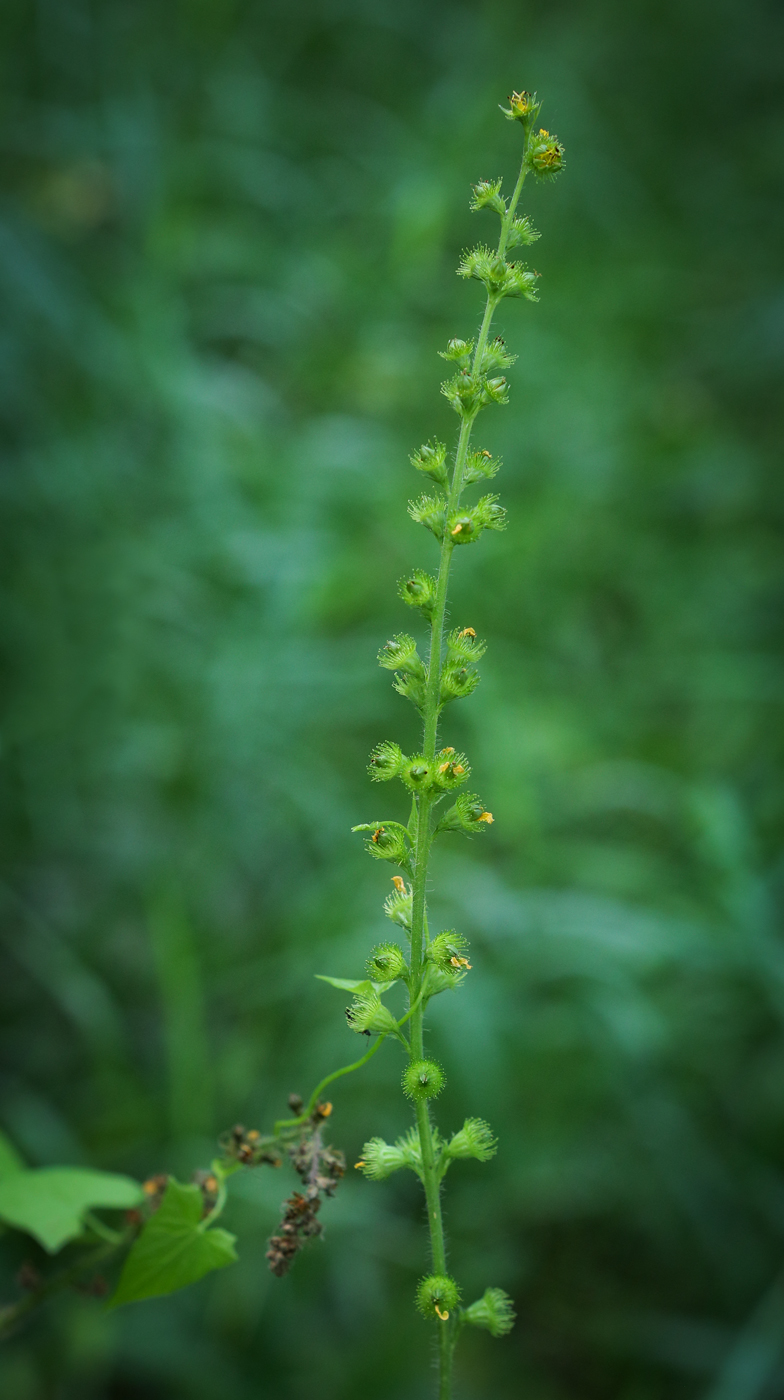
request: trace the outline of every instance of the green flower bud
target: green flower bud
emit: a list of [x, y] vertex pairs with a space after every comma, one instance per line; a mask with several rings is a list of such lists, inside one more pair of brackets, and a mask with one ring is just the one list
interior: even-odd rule
[[418, 654], [415, 639], [409, 635], [401, 633], [386, 642], [378, 654], [378, 661], [381, 666], [390, 670], [401, 670], [409, 672], [423, 679], [426, 674], [425, 667]]
[[482, 479], [492, 479], [498, 472], [501, 460], [493, 458], [490, 452], [486, 450], [480, 450], [469, 454], [467, 460], [463, 478], [465, 486]]
[[[445, 466], [445, 462], [447, 449], [445, 444], [436, 440], [422, 445], [410, 458], [412, 465], [419, 471], [424, 473], [440, 485], [446, 486], [448, 482], [448, 474]], [[465, 343], [452, 341], [449, 346]]]
[[483, 381], [470, 373], [468, 369], [462, 369], [450, 380], [444, 382], [441, 386], [441, 391], [459, 416], [469, 416], [475, 414], [482, 405], [483, 393]]
[[533, 140], [529, 153], [529, 163], [536, 174], [541, 177], [552, 177], [558, 174], [564, 167], [564, 149], [556, 137], [541, 128]]
[[507, 240], [507, 248], [511, 249], [517, 246], [527, 246], [538, 240], [541, 236], [532, 224], [528, 216], [515, 216], [511, 224]]
[[407, 830], [398, 822], [376, 822], [352, 827], [352, 832], [367, 832], [371, 833], [366, 845], [369, 854], [379, 859], [390, 860], [408, 869], [410, 855]]
[[502, 179], [493, 180], [483, 179], [473, 186], [473, 197], [469, 206], [472, 213], [487, 207], [493, 208], [503, 219], [507, 210], [506, 202], [501, 195]]
[[479, 661], [486, 651], [486, 643], [477, 638], [475, 630], [469, 626], [461, 629], [455, 628], [447, 635], [447, 662], [454, 662]]
[[542, 104], [537, 99], [537, 95], [522, 91], [520, 93], [514, 92], [508, 97], [509, 108], [501, 108], [507, 119], [520, 121], [527, 129], [539, 113]]
[[447, 350], [438, 352], [441, 358], [457, 363], [462, 368], [469, 368], [471, 357], [475, 344], [473, 340], [467, 341], [456, 338], [448, 341]]
[[442, 1322], [448, 1320], [450, 1313], [458, 1307], [461, 1293], [455, 1280], [446, 1275], [429, 1275], [421, 1280], [417, 1288], [416, 1297], [416, 1307], [426, 1319], [438, 1318]]
[[385, 943], [376, 947], [367, 962], [367, 970], [371, 979], [378, 981], [395, 981], [401, 979], [405, 980], [408, 976], [408, 965], [402, 951], [398, 945], [393, 943]]
[[421, 792], [430, 789], [432, 778], [432, 769], [423, 756], [415, 755], [406, 762], [401, 771], [401, 779], [412, 792]]
[[397, 776], [406, 758], [397, 744], [391, 741], [383, 741], [375, 747], [371, 754], [368, 769], [368, 773], [373, 781], [387, 781]]
[[388, 896], [384, 903], [384, 911], [387, 917], [402, 927], [410, 934], [412, 918], [412, 910], [413, 898], [411, 889], [407, 888], [401, 876], [394, 876], [393, 880], [395, 887], [394, 892]]
[[443, 538], [445, 512], [443, 498], [422, 496], [415, 501], [409, 502], [408, 511], [413, 520], [422, 524], [432, 532], [439, 541]]
[[465, 1159], [474, 1158], [482, 1162], [488, 1161], [497, 1152], [497, 1142], [488, 1124], [483, 1120], [476, 1118], [467, 1118], [461, 1130], [453, 1136], [444, 1149], [445, 1155], [452, 1159]]
[[470, 794], [462, 794], [453, 806], [443, 815], [435, 831], [461, 830], [470, 833], [482, 831], [494, 820], [492, 814], [484, 809], [483, 805], [476, 795]]
[[422, 1101], [437, 1097], [445, 1086], [446, 1078], [443, 1069], [437, 1062], [429, 1060], [410, 1061], [404, 1072], [402, 1082], [404, 1092], [406, 1096], [415, 1101]]
[[350, 1028], [357, 1033], [372, 1032], [384, 1034], [397, 1030], [397, 1020], [383, 1004], [375, 991], [357, 993], [353, 1002], [346, 1010], [346, 1018]]
[[482, 1298], [471, 1305], [462, 1313], [462, 1321], [489, 1331], [493, 1337], [500, 1337], [509, 1333], [513, 1328], [516, 1316], [511, 1299], [501, 1288], [488, 1288]]
[[411, 576], [400, 581], [398, 585], [398, 594], [408, 606], [419, 608], [427, 619], [431, 619], [436, 595], [436, 581], [432, 576], [421, 570], [415, 570]]
[[449, 973], [458, 973], [472, 969], [466, 955], [469, 945], [464, 936], [451, 929], [440, 933], [432, 940], [426, 949], [424, 956], [427, 961]]
[[440, 689], [440, 702], [442, 706], [456, 699], [465, 698], [471, 695], [479, 683], [480, 678], [479, 674], [474, 668], [448, 663], [442, 673]]

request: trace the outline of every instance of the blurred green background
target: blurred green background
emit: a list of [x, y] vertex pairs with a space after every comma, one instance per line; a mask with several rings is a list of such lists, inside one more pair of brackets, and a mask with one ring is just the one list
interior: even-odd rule
[[[450, 1067], [438, 1118], [453, 1129], [467, 1112], [487, 1115], [502, 1139], [495, 1162], [454, 1167], [447, 1184], [451, 1261], [469, 1299], [493, 1283], [514, 1295], [520, 1324], [504, 1343], [476, 1333], [462, 1346], [458, 1400], [767, 1400], [784, 1394], [784, 953], [777, 913], [782, 899], [782, 494], [779, 470], [784, 303], [781, 253], [784, 17], [774, 3], [687, 0], [425, 3], [414, 0], [6, 0], [2, 7], [2, 510], [2, 1083], [0, 1121], [31, 1163], [80, 1162], [141, 1174], [207, 1164], [216, 1134], [236, 1120], [263, 1128], [326, 1071], [353, 1057], [341, 997], [312, 974], [359, 975], [369, 946], [389, 931], [379, 911], [391, 871], [366, 860], [351, 824], [404, 811], [402, 796], [369, 787], [364, 762], [380, 737], [415, 745], [416, 718], [374, 664], [379, 643], [412, 620], [395, 598], [395, 579], [434, 558], [435, 545], [404, 513], [417, 488], [406, 455], [427, 436], [454, 432], [436, 349], [477, 325], [483, 292], [453, 276], [460, 249], [493, 234], [493, 216], [467, 213], [470, 181], [516, 170], [520, 134], [496, 110], [513, 86], [539, 89], [543, 121], [567, 145], [567, 174], [524, 200], [543, 236], [530, 260], [541, 273], [541, 305], [505, 303], [498, 326], [517, 352], [511, 407], [483, 415], [479, 443], [501, 453], [509, 530], [458, 554], [451, 616], [490, 640], [478, 695], [448, 715], [448, 741], [465, 746], [496, 824], [482, 842], [444, 844], [434, 868], [436, 918], [472, 938], [474, 970], [464, 991], [433, 1006], [431, 1047]], [[52, 1306], [0, 1355], [3, 1400], [425, 1400], [432, 1390], [430, 1332], [411, 1312], [412, 1286], [426, 1265], [420, 1199], [414, 1182], [347, 1180], [323, 1214], [328, 1233], [281, 1282], [267, 1274], [264, 1245], [293, 1177], [262, 1170], [237, 1182], [225, 1223], [240, 1234], [241, 1263], [176, 1297], [111, 1314], [75, 1295]], [[404, 1127], [398, 1051], [391, 1047], [335, 1090], [334, 1139], [352, 1160], [365, 1137]], [[28, 1244], [6, 1235], [0, 1283], [6, 1300]]]

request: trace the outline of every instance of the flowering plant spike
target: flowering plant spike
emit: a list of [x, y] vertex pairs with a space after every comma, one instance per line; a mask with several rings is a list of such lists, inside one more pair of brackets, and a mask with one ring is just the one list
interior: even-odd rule
[[[411, 454], [412, 467], [429, 478], [429, 490], [409, 503], [409, 514], [435, 537], [440, 550], [436, 575], [416, 569], [398, 585], [402, 600], [420, 613], [429, 630], [429, 644], [421, 651], [414, 637], [403, 633], [386, 642], [379, 654], [379, 664], [395, 672], [394, 687], [414, 704], [424, 721], [421, 752], [407, 757], [393, 740], [381, 741], [371, 755], [369, 773], [374, 782], [399, 780], [413, 798], [408, 826], [384, 818], [353, 829], [370, 833], [367, 851], [398, 866], [402, 874], [393, 876], [394, 893], [386, 900], [385, 913], [407, 933], [407, 958], [399, 944], [385, 944], [375, 952], [368, 967], [372, 978], [387, 974], [406, 984], [409, 1010], [393, 1029], [408, 1056], [401, 1083], [415, 1113], [415, 1128], [392, 1146], [375, 1137], [366, 1144], [356, 1168], [376, 1182], [406, 1166], [420, 1177], [426, 1198], [432, 1272], [421, 1279], [416, 1292], [416, 1308], [437, 1328], [439, 1352], [439, 1400], [450, 1400], [453, 1351], [463, 1325], [475, 1325], [501, 1337], [514, 1325], [511, 1301], [501, 1289], [489, 1287], [481, 1299], [462, 1308], [459, 1284], [448, 1272], [440, 1186], [451, 1161], [471, 1157], [487, 1162], [497, 1147], [490, 1126], [478, 1118], [467, 1118], [462, 1129], [446, 1142], [435, 1127], [433, 1104], [447, 1080], [443, 1065], [425, 1055], [424, 1020], [431, 997], [461, 985], [471, 968], [465, 937], [454, 931], [430, 933], [427, 914], [428, 865], [434, 840], [445, 831], [485, 832], [494, 819], [478, 796], [462, 791], [472, 772], [467, 758], [448, 745], [440, 747], [439, 720], [447, 703], [470, 695], [480, 679], [476, 664], [485, 650], [472, 625], [444, 632], [450, 569], [455, 548], [476, 542], [486, 530], [503, 530], [506, 516], [494, 493], [465, 500], [467, 488], [494, 478], [500, 465], [488, 450], [471, 445], [475, 419], [486, 406], [508, 402], [507, 371], [516, 360], [500, 337], [491, 338], [492, 321], [499, 302], [508, 297], [537, 301], [538, 274], [508, 257], [510, 249], [532, 243], [539, 235], [517, 208], [526, 177], [550, 179], [564, 167], [564, 151], [558, 139], [535, 124], [541, 106], [535, 94], [512, 93], [504, 115], [522, 126], [523, 152], [517, 181], [510, 198], [502, 196], [502, 180], [480, 180], [473, 188], [472, 211], [492, 211], [501, 219], [496, 248], [483, 243], [463, 253], [457, 274], [483, 283], [487, 300], [476, 337], [451, 339], [440, 354], [453, 370], [441, 389], [460, 421], [454, 453], [433, 438]], [[365, 992], [347, 1012], [352, 1029], [376, 1035], [378, 1043], [389, 1034], [375, 1005], [382, 1006], [380, 991], [372, 1003]]]
[[[393, 672], [395, 689], [415, 706], [423, 721], [421, 751], [407, 756], [393, 739], [380, 741], [370, 755], [368, 773], [374, 783], [399, 781], [412, 801], [408, 824], [382, 817], [357, 825], [370, 855], [397, 868], [383, 911], [404, 937], [375, 946], [361, 978], [321, 977], [353, 998], [345, 1011], [348, 1028], [363, 1039], [364, 1051], [356, 1061], [324, 1077], [306, 1103], [296, 1093], [288, 1098], [292, 1117], [277, 1122], [269, 1136], [238, 1124], [221, 1137], [219, 1156], [186, 1184], [160, 1173], [140, 1185], [128, 1178], [70, 1168], [28, 1172], [0, 1136], [0, 1147], [14, 1167], [0, 1182], [0, 1221], [31, 1234], [53, 1253], [69, 1242], [86, 1246], [80, 1263], [35, 1282], [25, 1299], [0, 1310], [0, 1335], [11, 1333], [34, 1307], [114, 1256], [125, 1256], [111, 1307], [141, 1301], [184, 1287], [236, 1260], [235, 1237], [215, 1224], [226, 1206], [228, 1181], [237, 1170], [290, 1162], [302, 1185], [282, 1205], [282, 1220], [266, 1251], [270, 1269], [278, 1277], [288, 1272], [300, 1248], [321, 1233], [320, 1206], [335, 1191], [346, 1168], [343, 1155], [323, 1140], [333, 1108], [321, 1095], [331, 1083], [366, 1064], [388, 1038], [399, 1044], [405, 1055], [400, 1084], [415, 1117], [410, 1130], [392, 1145], [373, 1136], [355, 1166], [371, 1181], [381, 1181], [397, 1170], [410, 1169], [422, 1183], [427, 1207], [431, 1271], [420, 1279], [413, 1298], [417, 1310], [438, 1332], [439, 1400], [450, 1400], [453, 1355], [462, 1327], [472, 1324], [499, 1338], [515, 1323], [511, 1301], [501, 1289], [490, 1285], [479, 1299], [463, 1307], [461, 1287], [448, 1271], [441, 1205], [442, 1182], [452, 1163], [471, 1158], [486, 1163], [497, 1150], [491, 1126], [472, 1116], [447, 1141], [435, 1126], [434, 1104], [446, 1084], [446, 1069], [424, 1051], [424, 1018], [432, 997], [460, 987], [472, 969], [466, 937], [454, 929], [430, 933], [426, 897], [429, 861], [434, 840], [449, 832], [486, 832], [494, 818], [479, 797], [465, 789], [472, 771], [467, 757], [439, 739], [439, 720], [448, 703], [470, 696], [480, 679], [477, 664], [486, 649], [471, 624], [444, 633], [449, 579], [454, 550], [505, 526], [505, 513], [494, 492], [466, 498], [469, 488], [493, 480], [501, 464], [488, 450], [471, 445], [475, 420], [484, 407], [508, 402], [507, 371], [516, 360], [500, 337], [491, 338], [492, 321], [499, 302], [508, 297], [537, 301], [537, 274], [507, 254], [539, 238], [528, 217], [516, 212], [526, 178], [551, 179], [564, 167], [564, 151], [557, 138], [535, 124], [541, 106], [534, 93], [512, 93], [504, 116], [522, 127], [522, 159], [513, 193], [505, 199], [500, 178], [476, 183], [470, 209], [501, 219], [496, 247], [483, 243], [463, 253], [457, 272], [485, 287], [484, 311], [476, 337], [451, 339], [441, 354], [450, 371], [441, 389], [460, 421], [454, 451], [434, 438], [411, 453], [411, 466], [427, 480], [427, 491], [408, 504], [411, 517], [434, 536], [439, 550], [435, 575], [417, 567], [399, 583], [399, 596], [430, 630], [423, 652], [415, 637], [402, 631], [380, 647], [379, 665]], [[398, 1019], [382, 999], [399, 982], [407, 989], [408, 1010]], [[99, 1208], [125, 1209], [120, 1229], [111, 1227], [94, 1214]]]

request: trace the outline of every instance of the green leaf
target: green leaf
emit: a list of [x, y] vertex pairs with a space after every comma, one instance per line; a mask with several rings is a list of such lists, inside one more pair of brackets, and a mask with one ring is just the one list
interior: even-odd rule
[[134, 1301], [167, 1294], [196, 1282], [208, 1273], [236, 1261], [235, 1236], [220, 1228], [205, 1229], [202, 1222], [203, 1196], [196, 1185], [184, 1185], [171, 1178], [158, 1211], [149, 1220], [127, 1256], [117, 1289], [108, 1306], [115, 1307]]
[[7, 1223], [32, 1235], [51, 1253], [57, 1252], [65, 1243], [82, 1232], [84, 1213], [91, 1208], [127, 1209], [136, 1206], [143, 1198], [142, 1188], [136, 1182], [126, 1176], [72, 1167], [58, 1167], [29, 1170], [13, 1170], [0, 1180], [0, 1218]]
[[12, 1143], [4, 1133], [0, 1132], [0, 1179], [25, 1169], [25, 1165], [21, 1157]]
[[315, 974], [316, 978], [334, 987], [354, 993], [359, 992], [369, 992], [374, 991], [381, 995], [395, 985], [395, 980], [379, 982], [374, 982], [368, 979], [357, 980], [338, 978], [319, 974]]

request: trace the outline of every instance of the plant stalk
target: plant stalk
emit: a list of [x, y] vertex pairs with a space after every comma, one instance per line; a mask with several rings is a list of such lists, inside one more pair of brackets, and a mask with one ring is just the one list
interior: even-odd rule
[[[424, 1006], [421, 998], [426, 931], [426, 898], [429, 860], [433, 836], [432, 825], [433, 798], [426, 794], [416, 796], [417, 818], [412, 890], [410, 1055], [412, 1062], [424, 1058]], [[443, 655], [443, 641], [450, 568], [455, 544], [445, 527], [441, 548], [435, 601], [432, 615], [427, 685], [425, 694], [423, 752], [426, 763], [433, 763], [437, 746]], [[440, 1200], [440, 1182], [435, 1152], [431, 1116], [427, 1102], [416, 1104], [416, 1119], [419, 1137], [433, 1268], [436, 1273], [446, 1274], [446, 1246]], [[459, 508], [465, 468], [476, 411], [462, 418], [444, 519]], [[455, 1336], [452, 1320], [439, 1323], [439, 1400], [452, 1400], [451, 1367]], [[527, 172], [528, 132], [517, 182], [501, 227], [497, 255], [504, 258], [510, 230]], [[498, 298], [489, 292], [472, 360], [472, 374], [480, 370]]]

